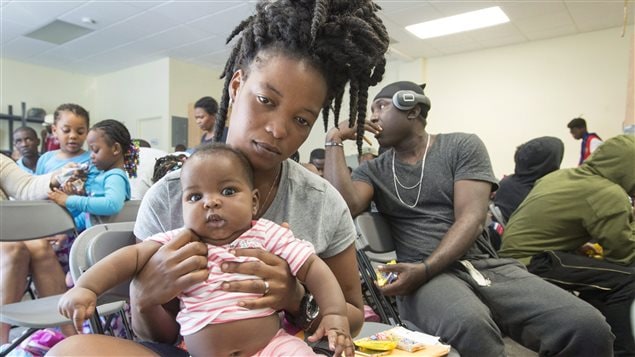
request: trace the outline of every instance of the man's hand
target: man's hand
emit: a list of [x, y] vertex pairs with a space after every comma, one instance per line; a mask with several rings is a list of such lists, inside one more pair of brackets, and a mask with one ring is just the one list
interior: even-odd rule
[[427, 274], [425, 266], [421, 263], [417, 264], [413, 263], [398, 263], [396, 264], [382, 265], [378, 267], [378, 271], [388, 273], [392, 272], [397, 274], [396, 280], [393, 283], [387, 284], [379, 288], [383, 294], [388, 296], [403, 295], [407, 295], [413, 292], [421, 286], [427, 281]]

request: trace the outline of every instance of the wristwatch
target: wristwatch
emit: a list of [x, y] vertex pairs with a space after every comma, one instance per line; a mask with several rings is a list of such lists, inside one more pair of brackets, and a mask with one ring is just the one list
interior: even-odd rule
[[299, 315], [295, 319], [294, 324], [304, 330], [308, 329], [319, 314], [319, 307], [312, 294], [306, 290], [300, 304]]

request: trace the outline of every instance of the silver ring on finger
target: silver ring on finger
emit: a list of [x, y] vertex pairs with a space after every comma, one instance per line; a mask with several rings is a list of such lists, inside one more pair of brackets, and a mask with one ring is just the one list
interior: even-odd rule
[[264, 284], [264, 291], [263, 296], [268, 294], [270, 291], [270, 287], [269, 283], [265, 280], [263, 280]]

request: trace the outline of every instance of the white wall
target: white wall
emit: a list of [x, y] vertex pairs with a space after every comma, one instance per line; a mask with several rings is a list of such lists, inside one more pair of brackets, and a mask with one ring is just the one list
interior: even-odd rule
[[428, 86], [426, 92], [432, 102], [428, 130], [433, 133], [460, 131], [477, 133], [487, 145], [497, 177], [514, 172], [513, 154], [518, 145], [532, 138], [549, 135], [559, 137], [565, 144], [565, 155], [561, 167], [571, 167], [577, 165], [581, 143], [571, 138], [566, 125], [572, 118], [581, 115], [586, 119], [589, 130], [597, 132], [604, 139], [621, 133], [625, 110], [629, 51], [630, 47], [628, 37], [620, 38], [620, 28], [606, 30], [457, 55], [429, 59], [427, 68]]
[[[92, 77], [45, 67], [23, 63], [0, 57], [0, 112], [8, 115], [8, 105], [13, 105], [13, 115], [21, 115], [21, 103], [26, 102], [26, 110], [33, 107], [43, 108], [47, 113], [53, 113], [57, 106], [63, 103], [77, 103], [84, 107], [92, 114], [94, 113], [95, 81]], [[8, 149], [11, 145], [8, 141], [8, 121], [0, 120], [0, 149]], [[29, 123], [38, 133], [41, 129], [41, 125]], [[20, 125], [20, 123], [15, 123], [14, 128]]]
[[222, 93], [223, 81], [219, 79], [220, 72], [211, 70], [201, 66], [172, 59], [170, 59], [170, 71], [169, 78], [170, 86], [169, 90], [170, 94], [170, 114], [176, 116], [187, 117], [188, 113], [188, 104], [193, 103], [202, 97], [206, 96], [210, 96], [219, 101]]
[[114, 119], [121, 121], [126, 125], [132, 136], [148, 140], [153, 147], [169, 151], [171, 124], [169, 120], [169, 59], [165, 58], [154, 62], [132, 67], [100, 76], [96, 78], [96, 113], [93, 120]]

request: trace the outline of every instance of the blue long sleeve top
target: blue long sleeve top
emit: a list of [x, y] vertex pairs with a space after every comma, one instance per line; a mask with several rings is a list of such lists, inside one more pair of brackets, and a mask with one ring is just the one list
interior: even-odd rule
[[88, 196], [69, 196], [66, 202], [66, 206], [70, 211], [78, 214], [74, 214], [76, 225], [80, 231], [91, 226], [88, 215], [112, 215], [118, 213], [123, 207], [125, 201], [130, 199], [131, 195], [130, 183], [126, 172], [117, 168], [106, 171], [100, 173], [91, 180], [87, 181], [85, 188]]

